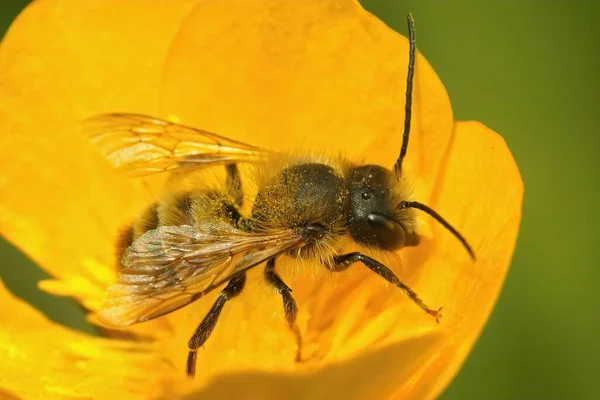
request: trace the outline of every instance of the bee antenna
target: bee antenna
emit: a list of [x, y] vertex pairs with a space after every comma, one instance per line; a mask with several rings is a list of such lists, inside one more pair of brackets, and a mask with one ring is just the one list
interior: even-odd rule
[[408, 29], [409, 35], [409, 58], [407, 78], [406, 89], [405, 112], [404, 129], [400, 154], [394, 166], [394, 171], [398, 180], [402, 176], [402, 164], [407, 152], [411, 125], [412, 103], [412, 95], [414, 71], [416, 47], [416, 43], [414, 25], [414, 20], [410, 12], [407, 16]]
[[436, 211], [429, 207], [421, 203], [414, 201], [402, 201], [400, 204], [400, 209], [414, 208], [422, 211], [426, 213], [432, 217], [442, 225], [456, 237], [460, 241], [467, 251], [474, 262], [476, 258], [474, 251], [465, 238], [440, 215]]

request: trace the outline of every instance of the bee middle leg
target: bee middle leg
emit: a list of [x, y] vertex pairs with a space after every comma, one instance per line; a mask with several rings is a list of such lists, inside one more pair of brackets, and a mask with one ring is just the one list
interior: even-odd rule
[[215, 302], [205, 317], [196, 329], [188, 343], [189, 350], [186, 367], [187, 375], [191, 377], [195, 375], [197, 352], [198, 348], [204, 344], [213, 331], [215, 327], [224, 305], [230, 299], [239, 295], [242, 291], [246, 282], [246, 274], [244, 273], [229, 281], [225, 288], [220, 292]]
[[296, 362], [301, 361], [302, 337], [299, 329], [296, 323], [297, 313], [298, 310], [296, 301], [294, 299], [291, 295], [292, 290], [280, 277], [275, 270], [275, 259], [271, 258], [267, 263], [264, 273], [267, 280], [282, 296], [285, 317], [289, 327], [295, 337], [297, 345], [296, 356]]
[[335, 272], [344, 271], [356, 262], [362, 262], [365, 266], [390, 283], [394, 284], [406, 293], [410, 299], [414, 302], [423, 310], [428, 314], [436, 318], [437, 323], [441, 315], [441, 307], [437, 310], [430, 309], [418, 296], [411, 288], [404, 284], [394, 272], [384, 265], [376, 260], [361, 253], [356, 252], [335, 256], [331, 265], [326, 265], [327, 268]]

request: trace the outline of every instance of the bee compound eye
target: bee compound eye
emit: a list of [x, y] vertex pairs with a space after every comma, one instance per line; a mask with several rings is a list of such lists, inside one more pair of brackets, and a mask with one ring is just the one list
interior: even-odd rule
[[405, 246], [406, 240], [406, 232], [403, 226], [398, 222], [393, 219], [377, 213], [372, 213], [367, 216], [369, 227], [379, 246], [389, 250], [394, 250]]

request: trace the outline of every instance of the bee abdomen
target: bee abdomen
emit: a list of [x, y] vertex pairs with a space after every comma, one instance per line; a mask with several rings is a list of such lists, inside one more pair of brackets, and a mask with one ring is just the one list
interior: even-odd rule
[[128, 247], [145, 233], [161, 226], [171, 226], [194, 225], [201, 221], [208, 219], [219, 219], [237, 226], [242, 218], [236, 207], [229, 202], [228, 196], [212, 191], [192, 191], [170, 196], [150, 205], [136, 218], [132, 224], [121, 232], [117, 240], [117, 261], [119, 265], [122, 257]]
[[117, 255], [117, 265], [121, 267], [121, 260], [127, 248], [136, 240], [146, 232], [158, 228], [160, 221], [158, 210], [158, 203], [154, 203], [143, 211], [130, 226], [128, 226], [121, 231], [118, 236], [116, 245]]
[[158, 208], [159, 226], [173, 226], [192, 225], [196, 222], [197, 216], [197, 209], [199, 205], [199, 193], [186, 192], [177, 195], [167, 200], [162, 202]]
[[133, 226], [128, 226], [119, 233], [116, 246], [117, 268], [121, 268], [121, 260], [125, 251], [134, 241], [134, 231]]
[[160, 225], [160, 221], [158, 209], [159, 206], [158, 203], [154, 203], [141, 213], [134, 223], [132, 224], [133, 242], [147, 231], [155, 229]]

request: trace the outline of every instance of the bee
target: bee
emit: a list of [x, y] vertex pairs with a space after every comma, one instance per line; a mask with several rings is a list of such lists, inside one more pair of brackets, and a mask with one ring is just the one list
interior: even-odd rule
[[[458, 239], [474, 260], [476, 256], [465, 238], [431, 207], [408, 198], [402, 179], [402, 168], [410, 138], [412, 95], [416, 46], [413, 18], [407, 17], [410, 43], [406, 93], [404, 130], [398, 159], [392, 168], [354, 163], [342, 156], [336, 157], [286, 155], [229, 139], [209, 132], [145, 115], [118, 113], [99, 115], [90, 120], [95, 127], [90, 139], [116, 167], [135, 173], [169, 172], [173, 174], [210, 167], [226, 168], [226, 181], [220, 189], [196, 188], [158, 202], [150, 207], [133, 223], [120, 240], [118, 281], [107, 289], [107, 302], [97, 317], [108, 326], [123, 327], [157, 318], [189, 304], [218, 288], [222, 288], [216, 300], [189, 340], [186, 370], [188, 376], [195, 376], [197, 351], [210, 336], [226, 303], [243, 292], [247, 271], [264, 264], [265, 280], [281, 295], [286, 320], [296, 339], [299, 359], [302, 340], [296, 321], [298, 306], [291, 294], [292, 290], [276, 272], [279, 257], [290, 257], [300, 260], [315, 260], [331, 271], [340, 272], [359, 262], [388, 282], [398, 287], [421, 309], [438, 320], [441, 309], [432, 309], [387, 266], [362, 252], [343, 253], [344, 240], [348, 239], [367, 249], [391, 252], [418, 244], [415, 210], [428, 214]], [[252, 168], [258, 189], [246, 216], [242, 212], [245, 198], [238, 164], [246, 164]]]

